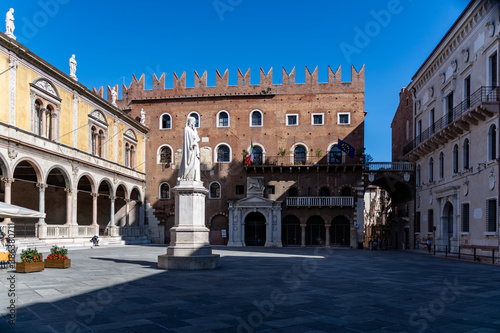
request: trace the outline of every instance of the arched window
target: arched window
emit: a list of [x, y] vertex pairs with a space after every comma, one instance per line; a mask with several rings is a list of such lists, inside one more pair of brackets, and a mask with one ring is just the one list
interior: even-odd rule
[[160, 183], [159, 194], [159, 199], [170, 199], [170, 187], [168, 183], [162, 183], [161, 185]]
[[351, 190], [349, 186], [343, 186], [341, 189], [341, 196], [351, 196], [352, 194]]
[[497, 144], [496, 139], [497, 141], [496, 126], [494, 124], [490, 126], [488, 134], [488, 160], [493, 160], [497, 158], [497, 147], [496, 149]]
[[164, 114], [161, 116], [160, 123], [160, 129], [170, 129], [172, 128], [171, 117], [169, 114]]
[[129, 167], [133, 169], [135, 168], [136, 152], [135, 147], [134, 145], [130, 145], [130, 152], [129, 163]]
[[124, 164], [127, 168], [129, 165], [129, 155], [130, 147], [129, 143], [126, 143], [125, 146], [124, 163]]
[[466, 138], [463, 143], [463, 168], [464, 170], [468, 170], [470, 168], [469, 149], [469, 142], [468, 138]]
[[434, 176], [433, 172], [434, 162], [432, 156], [429, 160], [429, 182], [433, 182], [434, 180]]
[[299, 145], [295, 147], [294, 152], [294, 164], [299, 165], [305, 164], [306, 162], [306, 148], [303, 146]]
[[42, 106], [39, 100], [36, 100], [35, 103], [34, 107], [35, 111], [34, 118], [34, 133], [38, 135], [42, 135], [43, 116], [42, 107]]
[[92, 126], [91, 131], [91, 151], [92, 155], [97, 155], [97, 137], [98, 135], [97, 130], [95, 126]]
[[254, 157], [253, 164], [263, 165], [263, 151], [261, 147], [259, 146], [254, 146], [253, 149], [253, 153]]
[[342, 151], [339, 149], [337, 145], [334, 145], [330, 151], [328, 157], [329, 155], [329, 163], [334, 164], [338, 164], [342, 162]]
[[218, 115], [218, 120], [217, 127], [229, 127], [229, 114], [225, 111], [220, 111]]
[[453, 150], [453, 172], [454, 174], [458, 173], [459, 169], [459, 149], [457, 144], [455, 144]]
[[217, 150], [217, 162], [219, 163], [226, 162], [230, 162], [230, 150], [228, 146], [224, 145], [220, 145]]
[[288, 191], [288, 196], [291, 197], [298, 197], [298, 189], [295, 187], [291, 187]]
[[260, 111], [256, 110], [254, 110], [251, 114], [251, 126], [262, 126], [262, 114]]
[[105, 158], [106, 154], [106, 145], [105, 143], [106, 139], [106, 135], [108, 124], [106, 118], [102, 112], [98, 110], [93, 110], [89, 116], [89, 125], [91, 140], [91, 151], [93, 155]]
[[45, 116], [46, 117], [45, 122], [45, 131], [44, 136], [51, 140], [53, 139], [53, 135], [52, 130], [53, 130], [52, 117], [53, 110], [52, 106], [49, 105], [47, 108]]
[[320, 195], [322, 197], [326, 197], [330, 196], [330, 191], [328, 187], [324, 186], [320, 188], [319, 196]]
[[97, 137], [97, 140], [96, 153], [99, 157], [103, 157], [104, 143], [104, 132], [103, 130], [99, 130]]
[[163, 164], [171, 164], [172, 162], [172, 152], [170, 148], [171, 147], [162, 147], [160, 151], [160, 163]]
[[219, 183], [217, 182], [211, 182], [209, 189], [210, 187], [209, 194], [211, 199], [220, 199], [221, 197], [221, 187]]
[[439, 177], [440, 179], [444, 178], [444, 153], [442, 152], [440, 152], [439, 157]]
[[190, 117], [194, 117], [196, 121], [195, 123], [195, 127], [198, 128], [200, 127], [200, 118], [199, 114], [195, 112], [191, 112], [189, 115]]

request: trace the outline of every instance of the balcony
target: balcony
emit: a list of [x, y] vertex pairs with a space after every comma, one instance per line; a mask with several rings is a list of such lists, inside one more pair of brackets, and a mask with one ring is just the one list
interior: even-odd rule
[[364, 165], [364, 171], [369, 172], [385, 172], [389, 171], [394, 172], [414, 172], [414, 163], [410, 162], [369, 162]]
[[453, 112], [441, 117], [403, 148], [403, 154], [408, 156], [412, 159], [416, 159], [431, 152], [448, 141], [453, 139], [464, 132], [469, 130], [470, 124], [477, 125], [479, 121], [483, 121], [494, 114], [499, 112], [500, 91], [498, 87], [481, 87], [468, 98], [453, 108]]
[[244, 160], [243, 163], [245, 168], [249, 173], [252, 169], [256, 174], [259, 170], [263, 171], [270, 170], [272, 174], [276, 171], [281, 173], [285, 170], [289, 170], [291, 172], [296, 171], [300, 172], [304, 170], [308, 172], [316, 169], [317, 173], [321, 169], [327, 172], [335, 172], [358, 171], [362, 171], [363, 164], [354, 162], [355, 160], [359, 160], [359, 158], [351, 159], [347, 157], [346, 159], [353, 162], [349, 163], [341, 163], [342, 157], [334, 156], [338, 158], [331, 157], [327, 155], [322, 157], [310, 156], [309, 157], [288, 155], [286, 156], [268, 156], [256, 155], [253, 162], [249, 165], [247, 165]]
[[354, 207], [354, 197], [349, 197], [344, 197], [287, 197], [286, 202], [287, 206], [292, 207], [327, 207]]

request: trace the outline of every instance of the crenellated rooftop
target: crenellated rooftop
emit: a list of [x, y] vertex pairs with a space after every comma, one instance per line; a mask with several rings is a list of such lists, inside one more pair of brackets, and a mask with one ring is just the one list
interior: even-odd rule
[[[341, 67], [340, 65], [334, 73], [329, 65], [328, 70], [328, 82], [318, 82], [318, 66], [312, 72], [305, 66], [305, 83], [296, 83], [295, 66], [289, 74], [283, 67], [282, 70], [282, 84], [273, 84], [273, 67], [267, 73], [260, 67], [260, 83], [256, 85], [251, 85], [251, 69], [247, 70], [245, 74], [238, 68], [237, 73], [237, 85], [229, 85], [229, 69], [222, 74], [216, 69], [215, 86], [207, 86], [207, 70], [200, 76], [198, 72], [194, 71], [194, 87], [186, 87], [186, 71], [180, 76], [173, 72], [173, 88], [166, 88], [165, 81], [166, 76], [164, 72], [159, 78], [153, 73], [152, 89], [145, 89], [145, 74], [141, 75], [139, 79], [133, 74], [132, 81], [128, 87], [123, 83], [121, 105], [129, 100], [189, 97], [225, 96], [231, 95], [282, 94], [292, 94], [308, 92], [312, 93], [353, 92], [364, 92], [364, 64], [359, 72], [351, 65], [351, 82], [342, 82]], [[93, 92], [104, 99], [104, 87], [93, 88]], [[107, 101], [111, 100], [112, 86], [107, 86]], [[115, 85], [114, 88], [119, 91], [119, 85]], [[308, 90], [303, 89], [310, 86]]]

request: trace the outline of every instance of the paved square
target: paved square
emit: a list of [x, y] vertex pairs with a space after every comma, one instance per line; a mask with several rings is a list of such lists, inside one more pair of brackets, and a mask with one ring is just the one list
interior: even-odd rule
[[[166, 252], [166, 246], [149, 245], [145, 246], [122, 246], [68, 251], [73, 265], [68, 269], [47, 269], [43, 272], [24, 274], [0, 270], [0, 312], [4, 318], [0, 322], [0, 332], [33, 332], [210, 332], [214, 333], [231, 332], [398, 332], [500, 332], [500, 267], [449, 260], [411, 252], [310, 248], [237, 248], [215, 247], [213, 252], [221, 255], [221, 268], [209, 271], [168, 271], [156, 269], [157, 256]], [[16, 324], [14, 330], [7, 324], [10, 300], [15, 302]], [[9, 296], [9, 279], [11, 275], [15, 276], [15, 297]]]

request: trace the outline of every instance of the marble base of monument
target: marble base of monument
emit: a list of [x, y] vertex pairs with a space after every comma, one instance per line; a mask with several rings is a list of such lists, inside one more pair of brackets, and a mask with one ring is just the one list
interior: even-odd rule
[[205, 197], [208, 192], [203, 186], [203, 182], [189, 181], [180, 181], [177, 186], [172, 189], [175, 194], [175, 225], [171, 230], [171, 246], [168, 247], [165, 255], [158, 256], [158, 267], [163, 269], [176, 270], [190, 270], [213, 269], [219, 267], [220, 256], [212, 253], [212, 249], [209, 244], [209, 229], [205, 227]]

